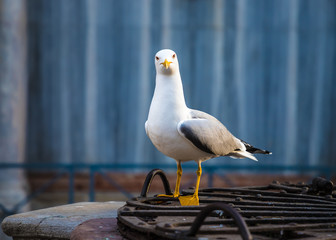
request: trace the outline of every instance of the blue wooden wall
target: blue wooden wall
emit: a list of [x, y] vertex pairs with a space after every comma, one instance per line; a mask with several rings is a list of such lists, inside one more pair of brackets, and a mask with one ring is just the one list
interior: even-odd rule
[[[153, 92], [155, 79], [154, 54], [162, 48], [170, 48], [176, 51], [179, 58], [187, 105], [207, 112], [217, 117], [237, 136], [256, 146], [273, 151], [273, 156], [260, 157], [262, 164], [311, 165], [336, 164], [336, 48], [336, 0], [284, 0], [280, 1], [260, 0], [170, 0], [32, 0], [27, 2], [28, 52], [28, 69], [29, 79], [28, 92], [27, 157], [29, 162], [80, 162], [97, 163], [126, 162], [130, 163], [171, 162], [152, 146], [145, 133], [144, 126]], [[251, 161], [221, 158], [207, 164], [224, 161], [228, 163], [257, 164]]]

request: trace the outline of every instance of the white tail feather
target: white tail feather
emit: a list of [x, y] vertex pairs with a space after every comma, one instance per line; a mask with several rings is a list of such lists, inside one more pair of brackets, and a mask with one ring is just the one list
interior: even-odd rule
[[229, 156], [233, 158], [247, 158], [251, 159], [255, 161], [258, 161], [258, 159], [252, 154], [246, 151], [236, 151], [232, 153]]

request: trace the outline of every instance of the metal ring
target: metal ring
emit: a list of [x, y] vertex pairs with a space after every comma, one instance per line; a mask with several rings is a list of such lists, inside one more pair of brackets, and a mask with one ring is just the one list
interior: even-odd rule
[[144, 183], [142, 189], [140, 197], [146, 197], [150, 187], [150, 185], [152, 181], [156, 175], [159, 175], [163, 184], [165, 192], [165, 194], [170, 195], [172, 195], [170, 185], [165, 174], [163, 170], [159, 169], [152, 169], [147, 175]]
[[241, 215], [235, 209], [230, 206], [226, 204], [222, 203], [218, 202], [220, 203], [216, 203], [209, 205], [202, 209], [202, 210], [197, 216], [192, 224], [190, 229], [187, 234], [187, 236], [194, 236], [196, 235], [205, 219], [212, 211], [217, 210], [221, 210], [233, 218], [233, 219], [238, 226], [239, 232], [243, 240], [252, 240], [252, 236], [249, 230], [245, 221]]

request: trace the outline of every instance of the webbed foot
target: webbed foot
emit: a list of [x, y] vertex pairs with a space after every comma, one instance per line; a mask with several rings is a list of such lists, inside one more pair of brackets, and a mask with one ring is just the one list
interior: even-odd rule
[[199, 199], [198, 195], [194, 195], [196, 194], [192, 195], [186, 196], [180, 196], [178, 197], [181, 205], [184, 206], [191, 206], [195, 205], [198, 206], [199, 204]]
[[158, 194], [157, 197], [165, 197], [178, 198], [179, 196], [179, 194], [168, 195], [164, 194]]

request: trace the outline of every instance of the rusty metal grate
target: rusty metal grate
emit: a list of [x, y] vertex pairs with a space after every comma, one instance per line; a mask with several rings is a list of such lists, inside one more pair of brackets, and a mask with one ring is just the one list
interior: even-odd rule
[[[336, 239], [336, 193], [332, 182], [322, 178], [315, 178], [311, 184], [299, 183], [295, 184], [274, 182], [266, 186], [230, 188], [215, 188], [199, 189], [200, 206], [180, 206], [178, 200], [165, 197], [146, 197], [150, 184], [155, 175], [160, 175], [167, 195], [171, 192], [168, 182], [162, 170], [154, 169], [148, 174], [140, 197], [128, 201], [126, 205], [119, 209], [118, 216], [119, 229], [122, 235], [130, 239], [265, 239]], [[184, 190], [182, 194], [192, 194], [194, 190]]]

